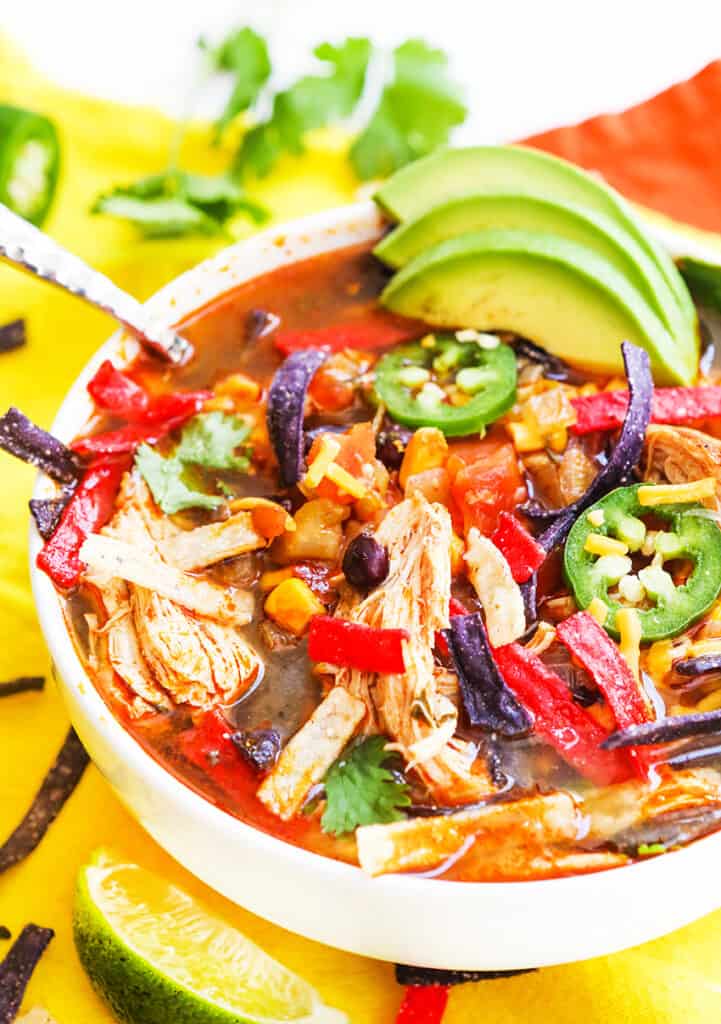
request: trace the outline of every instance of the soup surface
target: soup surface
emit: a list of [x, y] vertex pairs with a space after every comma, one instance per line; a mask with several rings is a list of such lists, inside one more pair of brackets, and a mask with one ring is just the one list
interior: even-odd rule
[[[721, 707], [721, 605], [721, 538], [708, 485], [664, 498], [662, 485], [693, 485], [721, 474], [713, 420], [649, 425], [642, 457], [620, 486], [586, 500], [588, 489], [613, 462], [628, 398], [626, 379], [606, 379], [567, 365], [509, 332], [439, 331], [385, 311], [377, 300], [389, 274], [365, 246], [302, 261], [244, 285], [191, 318], [183, 327], [197, 354], [187, 366], [174, 370], [144, 354], [127, 371], [95, 380], [97, 419], [75, 450], [115, 469], [110, 521], [81, 550], [82, 571], [68, 592], [67, 612], [76, 641], [102, 696], [138, 742], [178, 779], [250, 825], [311, 851], [361, 865], [372, 874], [410, 870], [465, 881], [540, 878], [614, 867], [673, 848], [716, 828], [721, 817], [721, 782], [709, 743], [671, 732], [650, 745], [624, 742], [623, 732]], [[613, 734], [626, 744], [612, 750], [600, 746]], [[547, 531], [556, 522], [563, 540], [550, 544]], [[576, 509], [565, 528], [558, 510]], [[131, 453], [122, 438], [136, 430]]]

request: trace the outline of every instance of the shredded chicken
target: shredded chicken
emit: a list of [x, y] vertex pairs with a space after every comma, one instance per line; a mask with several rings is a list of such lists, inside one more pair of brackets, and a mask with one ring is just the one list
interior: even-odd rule
[[559, 792], [545, 796], [536, 796], [511, 802], [490, 804], [470, 811], [463, 811], [450, 815], [408, 819], [387, 825], [373, 825], [361, 827], [356, 832], [360, 865], [368, 874], [377, 875], [392, 872], [421, 871], [438, 867], [451, 859], [470, 851], [472, 845], [482, 850], [484, 857], [504, 862], [507, 845], [517, 849], [519, 862], [528, 856], [529, 848], [535, 855], [541, 845], [570, 843], [578, 836], [579, 818], [573, 799], [567, 793]]
[[[155, 709], [168, 707], [174, 701], [202, 708], [235, 700], [257, 676], [261, 663], [257, 654], [224, 618], [247, 621], [247, 614], [238, 610], [247, 597], [194, 578], [164, 563], [158, 547], [180, 533], [169, 520], [158, 513], [142, 480], [130, 473], [123, 482], [115, 516], [102, 535], [94, 535], [89, 553], [86, 580], [97, 588], [107, 616], [104, 626], [95, 630], [96, 647], [129, 691], [125, 703], [134, 718]], [[143, 566], [142, 571], [126, 571], [128, 563]], [[107, 687], [120, 696], [117, 686], [110, 682]], [[116, 566], [115, 557], [121, 557], [120, 572]], [[226, 592], [231, 594], [231, 604], [227, 605]]]
[[366, 711], [365, 730], [387, 733], [410, 767], [415, 768], [436, 798], [456, 805], [480, 799], [494, 788], [484, 768], [476, 761], [476, 746], [455, 737], [458, 714], [456, 703], [445, 694], [434, 666], [433, 650], [436, 631], [447, 626], [450, 594], [450, 552], [452, 529], [449, 514], [443, 506], [430, 503], [418, 492], [389, 511], [374, 536], [389, 552], [389, 572], [386, 580], [361, 601], [351, 588], [346, 588], [335, 614], [377, 628], [404, 628], [410, 636], [404, 647], [406, 671], [403, 675], [379, 675], [346, 668], [337, 671], [336, 682], [365, 703]]
[[285, 821], [299, 812], [312, 786], [320, 782], [352, 737], [365, 714], [364, 704], [341, 687], [336, 686], [327, 695], [304, 726], [296, 733], [283, 750], [276, 765], [264, 780], [257, 792], [258, 799], [273, 813]]
[[491, 540], [481, 534], [475, 527], [468, 532], [465, 559], [469, 576], [483, 607], [489, 639], [492, 646], [499, 647], [514, 641], [524, 633], [526, 628], [525, 614], [522, 594], [518, 584], [514, 581], [508, 562]]
[[691, 482], [713, 476], [717, 481], [716, 509], [721, 510], [721, 441], [695, 429], [662, 425], [650, 425], [646, 435], [644, 480], [665, 480], [673, 484]]
[[160, 555], [167, 563], [181, 570], [201, 569], [223, 560], [267, 546], [267, 540], [254, 529], [252, 512], [241, 510], [226, 520], [185, 531], [179, 531], [159, 544]]

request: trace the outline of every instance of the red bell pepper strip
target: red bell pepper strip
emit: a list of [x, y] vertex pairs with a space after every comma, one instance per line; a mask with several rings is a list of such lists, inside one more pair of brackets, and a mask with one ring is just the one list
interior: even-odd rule
[[105, 360], [86, 387], [97, 407], [128, 419], [141, 415], [147, 410], [150, 403], [150, 397], [144, 389], [128, 376], [114, 366], [110, 360]]
[[403, 1000], [396, 1019], [396, 1024], [439, 1024], [442, 1020], [449, 996], [449, 988], [442, 986], [433, 985], [431, 986], [410, 986], [406, 988]]
[[546, 552], [525, 528], [515, 516], [503, 510], [500, 514], [497, 527], [491, 536], [491, 540], [504, 556], [510, 567], [514, 580], [518, 583], [525, 583], [545, 560]]
[[402, 674], [405, 670], [403, 642], [409, 636], [404, 629], [376, 629], [360, 623], [324, 615], [318, 615], [311, 620], [308, 642], [308, 654], [310, 659], [316, 662], [326, 662], [337, 666], [355, 668], [363, 671], [387, 674]]
[[77, 584], [84, 566], [79, 557], [79, 551], [87, 537], [102, 527], [110, 518], [123, 474], [130, 467], [130, 458], [123, 457], [112, 460], [104, 459], [93, 462], [85, 472], [63, 512], [57, 528], [38, 555], [37, 564], [61, 589], [69, 589]]
[[610, 758], [607, 754], [623, 752], [601, 750], [600, 745], [609, 734], [587, 711], [574, 702], [564, 681], [535, 654], [518, 644], [513, 643], [494, 650], [494, 659], [506, 683], [534, 719], [533, 731], [546, 741], [571, 765], [580, 773], [598, 785], [605, 785], [628, 779], [632, 773], [630, 760], [627, 756]]
[[221, 789], [234, 799], [239, 800], [247, 793], [249, 780], [257, 787], [257, 779], [253, 780], [252, 771], [247, 765], [230, 738], [231, 729], [220, 710], [214, 710], [202, 716], [191, 729], [182, 732], [179, 737], [179, 744], [182, 754], [192, 763], [207, 773]]
[[[604, 696], [620, 729], [652, 720], [654, 716], [648, 700], [641, 689], [622, 654], [603, 628], [588, 612], [578, 612], [556, 626], [556, 636], [588, 673]], [[630, 753], [638, 765], [641, 774], [645, 775], [649, 758], [642, 756], [648, 752], [630, 749]]]
[[[673, 425], [680, 425], [710, 418], [721, 417], [721, 386], [701, 386], [697, 387], [680, 387], [656, 388], [653, 393], [651, 422]], [[592, 432], [614, 430], [622, 426], [628, 403], [628, 390], [617, 390], [572, 398], [572, 404], [576, 412], [576, 422], [571, 428], [572, 432], [581, 435]]]
[[[458, 600], [451, 596], [449, 604], [449, 617], [466, 615], [468, 612], [467, 608]], [[441, 653], [447, 657], [449, 656], [448, 644], [442, 631], [436, 631], [435, 636], [435, 645]]]
[[83, 438], [73, 443], [72, 449], [84, 456], [104, 456], [122, 453], [133, 453], [140, 443], [154, 444], [163, 436], [181, 425], [188, 419], [201, 410], [210, 393], [200, 392], [175, 393], [161, 396], [146, 410], [143, 416], [127, 427]]
[[380, 310], [376, 312], [371, 312], [361, 319], [321, 328], [277, 331], [274, 339], [276, 347], [287, 355], [300, 349], [311, 348], [327, 348], [334, 352], [345, 349], [364, 350], [372, 350], [389, 347], [395, 344], [422, 336], [428, 330], [416, 321], [394, 316]]

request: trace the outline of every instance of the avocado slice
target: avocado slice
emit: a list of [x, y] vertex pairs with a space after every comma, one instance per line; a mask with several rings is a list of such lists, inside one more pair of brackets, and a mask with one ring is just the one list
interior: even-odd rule
[[636, 219], [630, 207], [620, 195], [589, 174], [570, 163], [534, 149], [518, 146], [481, 146], [438, 150], [429, 156], [411, 163], [388, 179], [374, 196], [375, 200], [392, 219], [402, 221], [414, 219], [438, 204], [465, 194], [500, 189], [508, 193], [534, 193], [551, 200], [574, 203], [609, 218], [631, 235], [656, 264], [674, 296], [687, 324], [687, 329], [697, 340], [697, 322], [695, 309], [687, 288], [668, 253], [652, 241]]
[[391, 267], [400, 268], [435, 244], [463, 233], [492, 229], [516, 229], [553, 234], [583, 244], [607, 260], [634, 286], [674, 337], [684, 338], [686, 328], [681, 312], [659, 268], [632, 236], [607, 216], [575, 204], [551, 200], [533, 194], [509, 193], [504, 190], [465, 195], [443, 203], [414, 219], [400, 224], [375, 247], [374, 254]]
[[508, 229], [467, 233], [437, 244], [412, 261], [394, 276], [381, 295], [381, 303], [396, 313], [423, 320], [433, 326], [485, 330], [505, 329], [526, 337], [577, 366], [605, 374], [624, 373], [620, 345], [626, 339], [648, 350], [655, 377], [661, 383], [691, 384], [694, 375], [668, 331], [631, 285], [609, 262], [586, 247], [554, 235]]

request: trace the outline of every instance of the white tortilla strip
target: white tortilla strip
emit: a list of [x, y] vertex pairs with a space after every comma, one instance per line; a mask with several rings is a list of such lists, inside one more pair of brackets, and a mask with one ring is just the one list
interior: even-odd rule
[[483, 606], [489, 639], [492, 647], [499, 647], [517, 640], [525, 631], [526, 627], [523, 599], [520, 588], [513, 578], [508, 562], [491, 540], [481, 534], [476, 528], [471, 528], [467, 538], [468, 545], [465, 557], [469, 577]]
[[363, 870], [373, 876], [392, 872], [423, 871], [440, 866], [474, 841], [495, 849], [511, 840], [518, 844], [526, 842], [536, 847], [538, 843], [558, 843], [575, 839], [579, 827], [575, 803], [568, 794], [560, 792], [545, 796], [538, 796], [510, 802], [491, 804], [469, 811], [443, 816], [410, 819], [385, 825], [371, 825], [358, 828], [356, 833], [359, 861]]
[[107, 536], [95, 534], [87, 538], [79, 553], [80, 558], [94, 574], [106, 579], [117, 578], [152, 591], [202, 616], [222, 622], [238, 625], [246, 624], [252, 619], [254, 599], [248, 592], [221, 587], [204, 580], [197, 579], [165, 563], [158, 557], [139, 551], [131, 545]]
[[353, 735], [365, 714], [365, 705], [344, 688], [337, 685], [330, 691], [305, 724], [292, 738], [283, 750], [277, 763], [258, 790], [257, 796], [268, 809], [283, 820], [289, 820], [299, 812], [312, 786], [320, 782]]
[[213, 523], [193, 529], [179, 532], [158, 544], [160, 554], [167, 563], [181, 570], [201, 569], [226, 559], [267, 546], [267, 540], [254, 529], [252, 512], [242, 511], [221, 522]]

